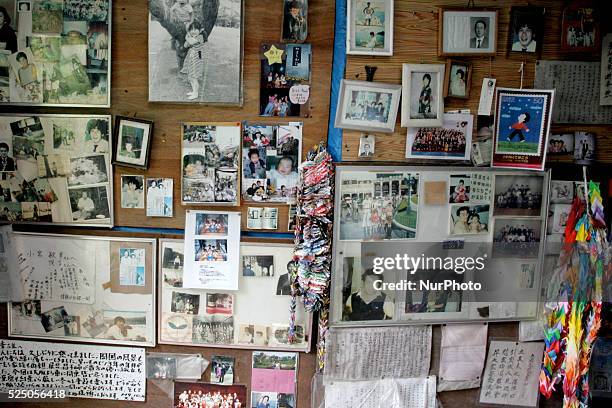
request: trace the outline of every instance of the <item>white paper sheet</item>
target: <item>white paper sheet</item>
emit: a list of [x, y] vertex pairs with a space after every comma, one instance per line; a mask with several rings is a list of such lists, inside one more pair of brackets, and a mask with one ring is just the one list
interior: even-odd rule
[[436, 408], [436, 381], [435, 376], [422, 378], [388, 379], [369, 381], [332, 381], [325, 386], [325, 406], [337, 408]]
[[486, 355], [488, 324], [475, 323], [477, 324], [459, 324], [442, 326], [442, 333], [438, 391], [476, 388], [480, 387], [480, 381]]
[[400, 327], [342, 328], [333, 328], [329, 331], [326, 343], [326, 351], [325, 374], [331, 379], [356, 380], [369, 380], [383, 378], [399, 378], [424, 377], [429, 374], [432, 332], [431, 326], [406, 326]]
[[238, 290], [238, 275], [240, 270], [239, 263], [241, 215], [239, 212], [188, 211], [186, 215], [185, 230], [183, 288], [226, 290]]
[[0, 302], [17, 301], [23, 300], [23, 295], [21, 287], [14, 257], [13, 238], [11, 225], [8, 225], [0, 227]]
[[508, 406], [517, 406], [536, 407], [539, 393], [538, 389], [540, 369], [544, 348], [544, 343], [522, 343], [510, 341], [491, 341], [480, 394], [480, 403], [487, 404], [500, 404]]
[[537, 320], [531, 321], [523, 321], [519, 322], [519, 341], [523, 342], [532, 341], [537, 341], [544, 340], [544, 330], [545, 320], [543, 316]]
[[492, 78], [483, 78], [483, 81], [480, 96], [478, 112], [478, 115], [491, 115], [491, 110], [495, 89], [496, 79]]
[[0, 390], [5, 392], [9, 389], [25, 389], [32, 388], [50, 390], [65, 389], [68, 397], [104, 399], [131, 401], [145, 401], [146, 389], [145, 350], [141, 348], [100, 346], [76, 344], [4, 340], [0, 340], [0, 376], [3, 380], [0, 384]]

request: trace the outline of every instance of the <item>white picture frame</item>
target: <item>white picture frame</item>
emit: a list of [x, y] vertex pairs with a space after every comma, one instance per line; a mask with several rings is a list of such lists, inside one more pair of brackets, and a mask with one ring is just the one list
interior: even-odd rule
[[498, 11], [489, 9], [467, 8], [440, 8], [439, 13], [438, 56], [454, 56], [467, 55], [494, 56], [497, 51], [498, 45], [497, 37], [498, 27]]
[[[347, 24], [346, 53], [350, 55], [393, 56], [394, 7], [394, 0], [372, 0], [368, 1], [360, 0], [349, 0], [347, 3]], [[373, 31], [371, 27], [378, 28], [379, 32]], [[359, 46], [358, 43], [365, 44], [365, 46]], [[382, 8], [382, 16], [379, 9]], [[382, 39], [382, 47], [379, 46]], [[372, 48], [367, 45], [374, 45]], [[366, 12], [366, 10], [371, 10], [371, 12]]]
[[[437, 127], [442, 125], [444, 109], [444, 88], [445, 64], [403, 64], [402, 69], [402, 90], [403, 94], [402, 103], [401, 127]], [[415, 89], [419, 80], [423, 82], [429, 75], [429, 83], [425, 86], [421, 86], [421, 92]], [[427, 96], [429, 93], [429, 99], [428, 103], [423, 103], [423, 96]], [[413, 92], [418, 92], [415, 100]]]
[[[339, 128], [373, 132], [392, 133], [394, 132], [402, 89], [401, 85], [349, 80], [342, 79], [335, 120], [335, 127]], [[382, 114], [369, 108], [371, 104], [381, 105], [383, 109]]]

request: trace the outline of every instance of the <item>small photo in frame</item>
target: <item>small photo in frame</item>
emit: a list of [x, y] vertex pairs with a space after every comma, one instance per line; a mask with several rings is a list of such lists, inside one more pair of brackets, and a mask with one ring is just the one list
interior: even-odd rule
[[444, 103], [443, 98], [445, 65], [441, 64], [404, 64], [402, 76], [402, 91], [404, 96], [402, 99], [402, 104], [401, 127], [436, 127], [442, 125], [444, 108]]
[[115, 150], [113, 156], [113, 163], [117, 165], [146, 169], [148, 166], [149, 156], [151, 147], [153, 127], [153, 122], [145, 120], [119, 116], [116, 116], [115, 120], [114, 141]]
[[347, 46], [346, 53], [354, 55], [390, 56], [393, 55], [393, 32], [394, 0], [349, 0], [347, 3]]
[[498, 12], [495, 10], [490, 10], [474, 8], [464, 9], [442, 8], [439, 13], [438, 55], [442, 56], [471, 55], [491, 56], [496, 54], [497, 49], [497, 28]]
[[362, 134], [360, 138], [359, 149], [359, 158], [372, 158], [375, 153], [375, 142], [376, 140], [374, 135], [368, 134]]
[[597, 13], [598, 11], [593, 0], [574, 0], [563, 10], [562, 19], [561, 36], [561, 51], [567, 53], [597, 53], [599, 50], [599, 45], [601, 34], [600, 22]]
[[508, 55], [540, 55], [542, 47], [545, 9], [542, 7], [512, 7], [508, 35]]
[[471, 62], [450, 59], [446, 62], [445, 74], [444, 93], [445, 97], [453, 98], [468, 99], [469, 97], [471, 85], [472, 66]]
[[342, 80], [335, 121], [335, 127], [339, 128], [386, 133], [390, 133], [394, 131], [400, 97], [402, 90], [401, 85], [378, 83], [363, 81]]

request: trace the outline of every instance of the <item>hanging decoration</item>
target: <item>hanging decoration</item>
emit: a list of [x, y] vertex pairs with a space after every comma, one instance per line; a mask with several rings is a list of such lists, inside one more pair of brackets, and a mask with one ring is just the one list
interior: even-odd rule
[[329, 324], [330, 287], [331, 273], [331, 255], [333, 216], [333, 167], [332, 158], [327, 149], [325, 144], [321, 143], [308, 152], [307, 159], [300, 167], [300, 179], [298, 186], [296, 209], [297, 209], [297, 220], [295, 230], [295, 242], [294, 267], [289, 271], [291, 281], [292, 295], [289, 340], [293, 340], [295, 333], [295, 310], [298, 296], [302, 296], [302, 302], [308, 312], [318, 312], [318, 340], [317, 345], [318, 367], [319, 371], [323, 370], [325, 340]]
[[564, 394], [564, 408], [588, 407], [588, 372], [592, 349], [601, 325], [602, 291], [602, 279], [610, 270], [608, 246], [601, 193], [598, 184], [590, 181], [587, 188], [585, 176], [584, 201], [578, 193], [574, 200], [566, 226], [561, 254], [548, 292], [548, 299], [553, 301], [546, 304], [547, 320], [548, 326], [545, 330], [545, 350], [540, 377], [540, 391], [547, 399], [551, 396], [557, 384], [561, 382]]

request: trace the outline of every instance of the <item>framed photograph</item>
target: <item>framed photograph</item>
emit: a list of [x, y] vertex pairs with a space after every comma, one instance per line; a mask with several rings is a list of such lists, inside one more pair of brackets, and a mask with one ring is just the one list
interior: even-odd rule
[[443, 114], [443, 122], [441, 127], [408, 127], [406, 146], [406, 158], [419, 159], [454, 160], [469, 160], [471, 147], [473, 123], [473, 116], [469, 114]]
[[541, 56], [543, 42], [545, 7], [532, 7], [530, 6], [522, 7], [512, 6], [508, 35], [508, 55], [522, 55]]
[[354, 55], [389, 56], [393, 55], [394, 5], [394, 0], [349, 0], [347, 3], [347, 40], [346, 53]]
[[231, 123], [222, 122], [218, 123], [208, 122], [191, 122], [181, 124], [182, 134], [182, 148], [181, 153], [182, 163], [181, 186], [181, 199], [182, 205], [198, 204], [239, 205], [239, 176], [238, 172], [240, 155], [241, 124], [237, 122]]
[[472, 63], [465, 61], [448, 59], [446, 64], [445, 71], [444, 96], [450, 98], [469, 99], [471, 85], [472, 67]]
[[443, 98], [444, 84], [445, 65], [441, 64], [403, 64], [402, 79], [402, 90], [403, 94], [402, 103], [401, 127], [434, 127], [441, 126], [444, 110], [444, 102]]
[[439, 14], [438, 47], [438, 56], [457, 56], [461, 55], [482, 56], [494, 56], [497, 50], [498, 11], [476, 8], [469, 8], [465, 9], [457, 8], [441, 8]]
[[593, 0], [573, 0], [563, 11], [562, 16], [561, 37], [561, 51], [567, 53], [577, 53], [596, 54], [599, 50], [601, 38], [601, 32], [600, 21], [598, 15], [598, 10]]
[[548, 154], [553, 155], [574, 154], [574, 133], [567, 133], [565, 134], [555, 134], [551, 135], [548, 141], [548, 148], [547, 150]]
[[192, 2], [183, 0], [172, 2], [161, 0], [149, 0], [148, 58], [149, 64], [149, 101], [169, 103], [194, 103], [237, 106], [242, 106], [242, 64], [243, 0], [221, 0], [213, 2], [204, 1]]
[[[111, 72], [111, 35], [112, 5], [111, 0], [98, 0], [95, 7], [83, 7], [83, 0], [4, 1], [0, 2], [4, 21], [9, 23], [3, 27], [0, 37], [1, 48], [6, 51], [0, 58], [0, 66], [6, 69], [0, 70], [0, 104], [17, 105], [67, 107], [89, 107], [110, 108]], [[18, 36], [15, 30], [19, 21]]]
[[355, 81], [342, 79], [340, 95], [335, 121], [335, 127], [356, 130], [389, 133], [394, 131], [399, 103], [402, 90], [400, 85], [378, 83], [363, 81]]
[[362, 134], [360, 138], [359, 148], [359, 152], [358, 154], [359, 158], [372, 158], [375, 153], [375, 136], [370, 134]]
[[520, 169], [543, 170], [547, 151], [547, 141], [550, 131], [551, 119], [555, 90], [516, 89], [504, 88], [496, 88], [496, 118], [493, 148], [492, 167], [515, 168]]
[[304, 43], [308, 35], [308, 0], [283, 0], [283, 21], [281, 39], [282, 42], [295, 43]]
[[152, 141], [153, 129], [153, 122], [145, 120], [125, 117], [121, 116], [115, 116], [115, 122], [114, 137], [115, 149], [113, 156], [113, 163], [117, 165], [146, 169], [148, 165]]

